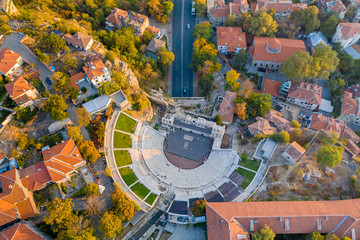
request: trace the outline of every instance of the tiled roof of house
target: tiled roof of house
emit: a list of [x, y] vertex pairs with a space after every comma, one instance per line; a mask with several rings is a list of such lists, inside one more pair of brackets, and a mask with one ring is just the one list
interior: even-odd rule
[[155, 34], [156, 37], [160, 31], [160, 29], [152, 26], [148, 26], [146, 29], [146, 30]]
[[[22, 74], [21, 76], [16, 79], [15, 80], [8, 83], [4, 86], [6, 89], [9, 95], [11, 95], [13, 100], [18, 103], [16, 99], [22, 95], [26, 95], [25, 93], [33, 88], [32, 84], [27, 82]], [[28, 99], [30, 100], [29, 97]], [[22, 103], [24, 103], [23, 101]]]
[[85, 76], [83, 72], [78, 72], [80, 73], [77, 73], [73, 75], [70, 77], [70, 81], [69, 85], [73, 87], [78, 90], [79, 90], [79, 85], [78, 87], [77, 82], [85, 78]]
[[300, 82], [292, 82], [291, 87], [289, 91], [288, 97], [299, 99], [307, 103], [315, 104], [316, 105], [321, 105], [322, 87], [317, 85], [304, 82], [298, 83]]
[[241, 234], [248, 239], [250, 234], [261, 229], [266, 224], [273, 230], [275, 234], [305, 234], [317, 231], [317, 232], [324, 233], [334, 232], [338, 237], [347, 236], [351, 236], [351, 231], [355, 231], [357, 237], [360, 231], [360, 199], [353, 199], [351, 200], [325, 201], [282, 201], [260, 202], [221, 202], [223, 203], [209, 202], [206, 205], [206, 212], [208, 236], [209, 240], [227, 239], [234, 240], [241, 239]]
[[0, 175], [0, 183], [2, 190], [0, 194], [0, 226], [7, 223], [12, 221], [18, 218], [25, 219], [34, 216], [37, 212], [37, 210], [33, 199], [28, 190], [23, 186], [17, 169], [14, 168], [10, 170], [1, 174]]
[[114, 8], [107, 18], [106, 20], [111, 23], [115, 25], [120, 25], [121, 21], [120, 17], [121, 18], [123, 18], [123, 21], [128, 18], [128, 14], [127, 11], [121, 9], [115, 8]]
[[258, 0], [258, 9], [260, 10], [264, 8], [268, 10], [273, 9], [278, 13], [279, 12], [286, 12], [291, 13], [293, 10], [293, 2], [288, 0]]
[[353, 95], [353, 97], [360, 97], [360, 84], [354, 84], [352, 85], [344, 91], [351, 92]]
[[281, 38], [259, 37], [254, 36], [254, 41], [254, 57], [253, 55], [254, 60], [268, 61], [273, 62], [278, 62], [283, 63], [289, 57], [298, 51], [305, 51], [305, 45], [302, 40], [286, 39]]
[[24, 169], [20, 172], [22, 184], [28, 189], [34, 191], [36, 191], [45, 187], [45, 184], [51, 182], [52, 180], [46, 166], [43, 161], [41, 161]]
[[340, 13], [346, 11], [346, 7], [341, 0], [319, 0], [318, 3], [319, 8], [322, 9], [328, 9], [334, 12]]
[[265, 93], [270, 94], [272, 96], [277, 97], [279, 93], [281, 86], [282, 86], [282, 82], [274, 80], [268, 79], [266, 76], [264, 80], [263, 88], [262, 92]]
[[265, 118], [274, 123], [276, 127], [280, 130], [283, 130], [289, 132], [293, 130], [293, 127], [291, 127], [290, 123], [291, 122], [281, 116], [281, 113], [273, 109], [270, 109], [269, 113], [265, 116]]
[[86, 64], [83, 68], [84, 71], [89, 80], [91, 81], [94, 77], [98, 77], [104, 74], [105, 72], [104, 67], [105, 69], [105, 66], [101, 59], [95, 59], [97, 60], [93, 60], [87, 63]]
[[248, 128], [252, 135], [257, 135], [255, 134], [261, 133], [267, 135], [269, 135], [277, 132], [276, 128], [270, 126], [269, 120], [266, 119], [261, 117], [256, 117], [256, 122], [249, 125], [248, 124]]
[[150, 42], [146, 48], [146, 51], [149, 51], [153, 53], [157, 54], [157, 53], [160, 48], [165, 46], [166, 45], [164, 41], [154, 38], [150, 41]]
[[356, 43], [352, 44], [352, 45], [345, 48], [344, 51], [350, 55], [355, 59], [359, 59], [360, 57], [360, 45]]
[[61, 179], [65, 178], [68, 173], [74, 170], [76, 165], [82, 162], [83, 160], [77, 147], [75, 143], [72, 139], [69, 139], [52, 147], [42, 152], [45, 164], [52, 180], [55, 182], [59, 181]]
[[285, 151], [289, 156], [291, 156], [296, 162], [306, 151], [306, 150], [296, 142], [294, 141], [295, 142], [291, 143]]
[[21, 223], [17, 223], [10, 228], [0, 233], [0, 240], [41, 240], [44, 239], [39, 236], [33, 231], [25, 225]]
[[360, 34], [360, 23], [347, 22], [341, 23], [339, 23], [338, 28], [342, 29], [341, 30], [342, 35], [345, 40], [349, 39], [353, 37], [357, 34]]
[[229, 91], [225, 91], [225, 96], [222, 101], [220, 105], [219, 114], [224, 122], [231, 122], [233, 121], [234, 111], [235, 106], [234, 101], [237, 96], [237, 93]]
[[225, 18], [229, 16], [230, 14], [230, 9], [229, 5], [221, 5], [223, 6], [213, 8], [209, 10], [210, 14], [215, 17], [221, 18]]
[[353, 115], [357, 116], [359, 113], [359, 103], [357, 99], [354, 99], [352, 96], [354, 95], [350, 92], [346, 91], [344, 91], [343, 101], [342, 108], [342, 114], [347, 115]]
[[9, 49], [5, 48], [4, 49], [0, 51], [0, 71], [5, 74], [9, 72], [9, 70], [15, 66], [18, 60], [21, 56], [17, 53]]
[[237, 48], [246, 48], [246, 35], [244, 31], [243, 33], [241, 27], [217, 27], [217, 42], [218, 46], [227, 46], [227, 51], [230, 52], [235, 52], [236, 47]]
[[340, 120], [325, 116], [320, 113], [313, 113], [311, 121], [310, 128], [317, 130], [322, 130], [328, 132], [335, 132], [339, 137], [340, 138], [346, 138], [353, 141], [355, 143], [356, 143], [360, 142], [360, 137], [350, 128], [346, 125], [346, 123]]
[[69, 34], [65, 34], [64, 37], [64, 41], [68, 42], [69, 43], [80, 47], [84, 49], [87, 47], [90, 42], [92, 38], [93, 37], [89, 35], [81, 32], [77, 32], [73, 35]]

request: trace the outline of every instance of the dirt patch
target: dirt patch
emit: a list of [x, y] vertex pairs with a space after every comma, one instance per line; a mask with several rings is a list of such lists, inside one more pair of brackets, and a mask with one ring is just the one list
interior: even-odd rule
[[[356, 171], [358, 164], [353, 160], [348, 152], [344, 151], [341, 164], [332, 169], [325, 166], [321, 165], [316, 162], [316, 154], [322, 145], [315, 140], [305, 154], [298, 162], [293, 165], [284, 165], [271, 167], [265, 181], [264, 182], [257, 193], [255, 193], [252, 199], [255, 201], [274, 200], [329, 200], [350, 199], [354, 197], [350, 182], [350, 178]], [[273, 158], [277, 158], [274, 153]]]

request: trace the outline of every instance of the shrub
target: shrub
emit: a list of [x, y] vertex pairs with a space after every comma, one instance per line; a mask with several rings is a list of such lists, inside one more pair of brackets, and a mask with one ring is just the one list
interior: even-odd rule
[[342, 158], [342, 154], [344, 150], [345, 149], [339, 146], [327, 145], [323, 145], [319, 150], [317, 156], [317, 160], [319, 163], [333, 168], [334, 167], [340, 164]]
[[219, 125], [221, 126], [222, 124], [222, 119], [220, 115], [218, 114], [213, 120]]
[[276, 142], [284, 143], [284, 144], [289, 142], [290, 140], [290, 135], [285, 131], [281, 131], [278, 133], [272, 134], [268, 137], [272, 140]]
[[258, 142], [265, 138], [267, 138], [267, 136], [265, 134], [260, 133], [256, 134], [256, 135], [252, 137], [251, 142], [254, 143]]

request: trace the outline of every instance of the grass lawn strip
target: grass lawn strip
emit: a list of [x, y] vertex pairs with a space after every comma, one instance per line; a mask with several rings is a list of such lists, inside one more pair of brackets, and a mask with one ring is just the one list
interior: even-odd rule
[[129, 135], [115, 131], [114, 132], [114, 137], [113, 142], [114, 148], [131, 148], [131, 140], [130, 135]]
[[149, 194], [150, 190], [145, 187], [145, 186], [138, 182], [139, 183], [137, 183], [131, 187], [131, 190], [141, 199], [143, 199]]
[[157, 196], [156, 194], [152, 193], [146, 198], [145, 202], [149, 204], [150, 205], [152, 205], [155, 200]]
[[237, 168], [236, 171], [238, 173], [244, 177], [245, 177], [245, 181], [241, 184], [241, 188], [245, 190], [247, 186], [251, 183], [252, 179], [255, 177], [255, 173], [249, 171], [241, 168]]
[[117, 166], [118, 167], [124, 166], [128, 165], [132, 163], [130, 155], [127, 150], [114, 150], [114, 154]]
[[138, 180], [137, 179], [137, 178], [133, 172], [129, 167], [124, 167], [126, 168], [121, 168], [120, 167], [119, 172], [125, 183], [129, 186]]
[[260, 160], [256, 160], [246, 159], [245, 161], [243, 160], [239, 160], [239, 165], [255, 171], [257, 171], [261, 163], [261, 161]]
[[115, 129], [126, 132], [133, 133], [135, 132], [135, 130], [137, 123], [136, 121], [129, 117], [124, 114], [120, 114], [117, 121], [115, 128]]

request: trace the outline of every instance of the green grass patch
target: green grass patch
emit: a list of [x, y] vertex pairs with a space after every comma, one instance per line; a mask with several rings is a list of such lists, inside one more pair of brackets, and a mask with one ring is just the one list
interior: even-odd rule
[[145, 186], [138, 182], [139, 183], [137, 183], [131, 187], [131, 189], [140, 199], [144, 199], [147, 195], [148, 193], [149, 195], [150, 190], [145, 187]]
[[124, 181], [128, 186], [132, 184], [137, 181], [137, 178], [133, 172], [129, 167], [124, 167], [126, 168], [121, 168], [120, 167], [119, 172]]
[[129, 135], [122, 133], [114, 131], [114, 137], [113, 142], [114, 148], [131, 148], [131, 140], [130, 135]]
[[252, 179], [255, 177], [255, 173], [249, 171], [242, 168], [237, 168], [236, 171], [238, 173], [244, 177], [245, 177], [245, 181], [241, 184], [241, 188], [245, 190], [247, 186], [251, 183]]
[[155, 200], [157, 196], [156, 194], [152, 193], [146, 198], [145, 202], [149, 204], [150, 205], [152, 205]]
[[257, 171], [261, 163], [261, 161], [259, 160], [254, 160], [256, 159], [252, 160], [247, 158], [245, 159], [246, 158], [239, 160], [239, 165], [255, 171]]
[[119, 167], [131, 164], [132, 163], [130, 155], [128, 151], [124, 150], [114, 150], [114, 154], [117, 166], [118, 167]]
[[129, 117], [124, 114], [120, 114], [117, 121], [115, 128], [115, 129], [126, 132], [133, 133], [135, 132], [135, 130], [137, 123], [136, 121]]

